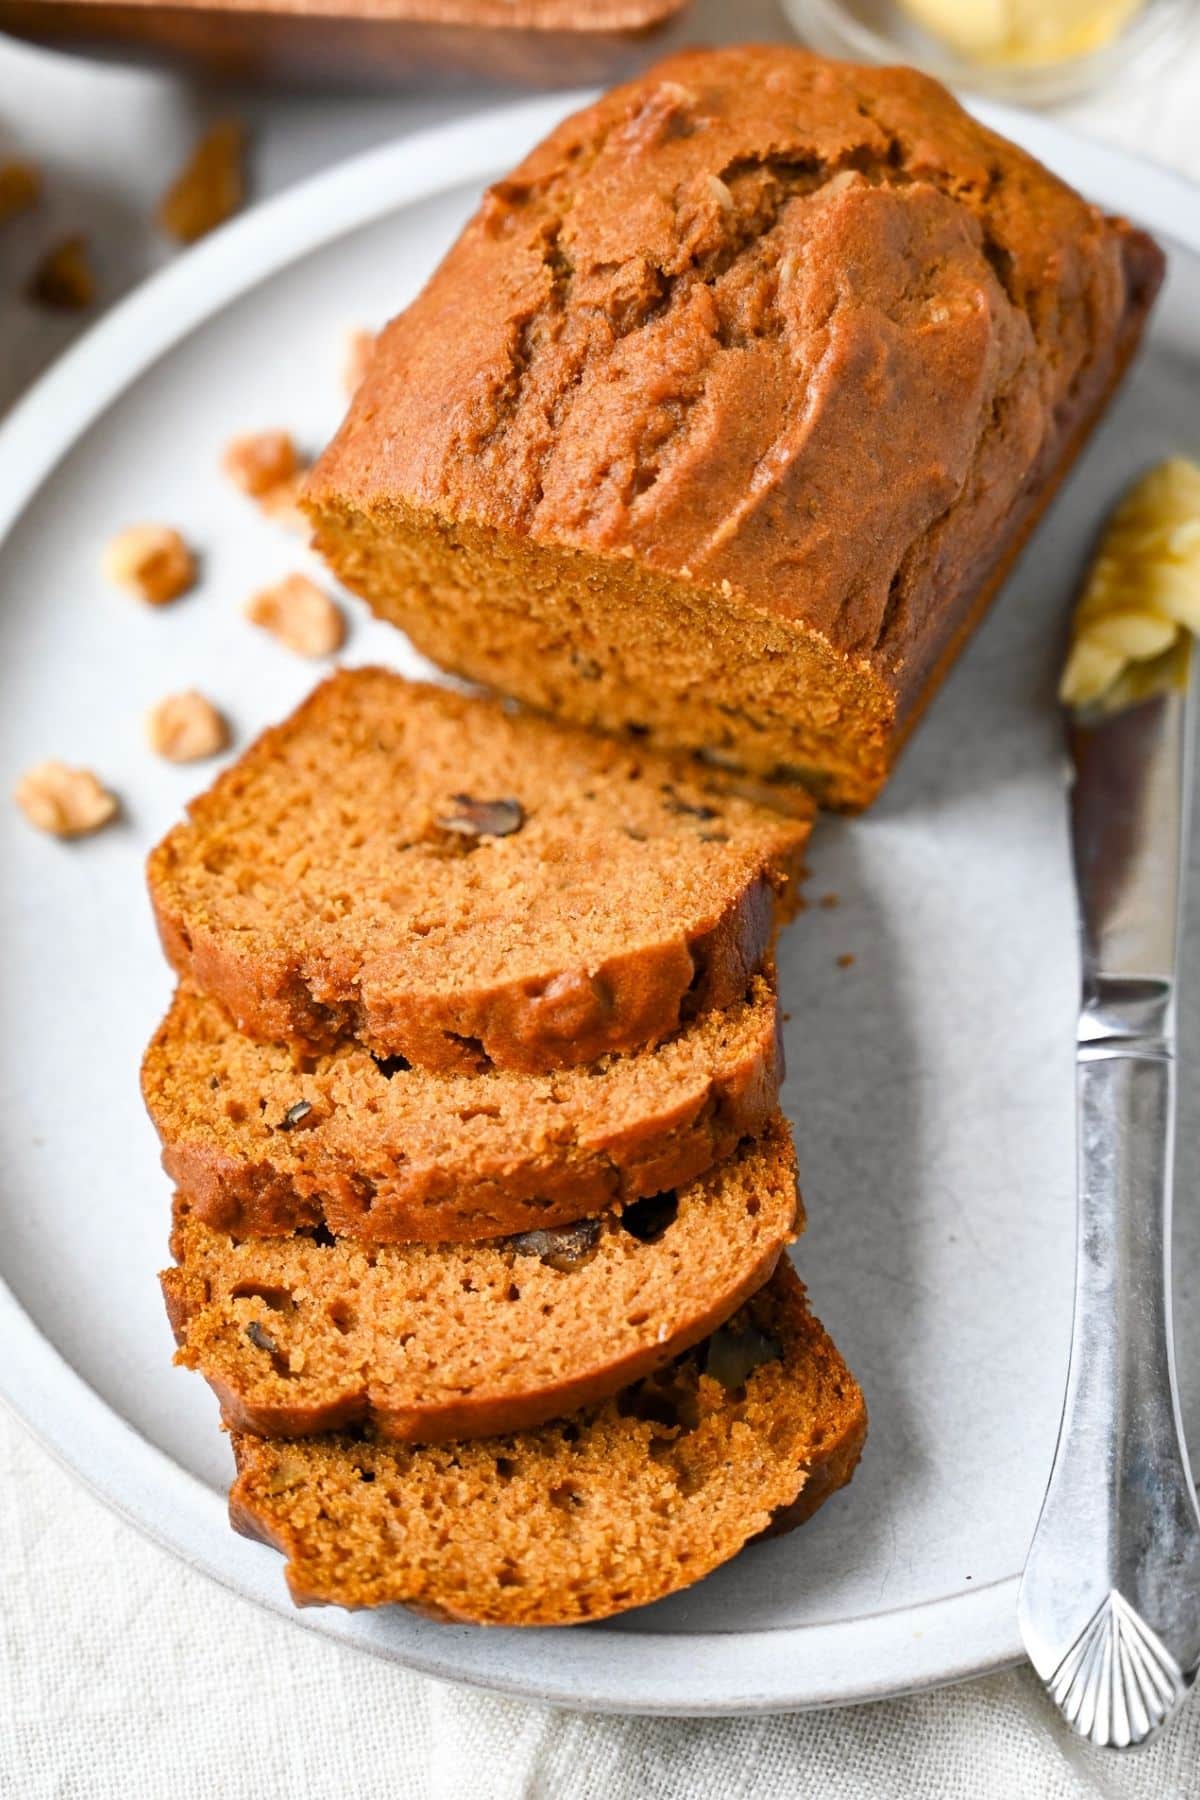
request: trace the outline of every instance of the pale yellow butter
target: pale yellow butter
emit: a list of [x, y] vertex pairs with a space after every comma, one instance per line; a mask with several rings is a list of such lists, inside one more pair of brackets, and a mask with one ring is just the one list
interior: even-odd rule
[[1038, 65], [1066, 60], [1092, 52], [1109, 43], [1143, 4], [1145, 0], [901, 0], [902, 7], [916, 22], [966, 58], [986, 64]]
[[1060, 685], [1060, 699], [1072, 707], [1117, 705], [1152, 684], [1155, 665], [1168, 663], [1184, 633], [1200, 631], [1200, 465], [1176, 457], [1151, 470], [1127, 494], [1112, 516], [1089, 572], [1073, 618], [1071, 647]]

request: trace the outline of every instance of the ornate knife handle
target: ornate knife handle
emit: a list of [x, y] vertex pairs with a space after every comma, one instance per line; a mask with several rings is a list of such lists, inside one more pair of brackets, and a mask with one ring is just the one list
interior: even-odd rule
[[1064, 1412], [1053, 1467], [1019, 1595], [1019, 1622], [1028, 1654], [1069, 1724], [1098, 1745], [1121, 1747], [1140, 1742], [1168, 1717], [1192, 1682], [1200, 1659], [1200, 1514], [1184, 1447], [1175, 1377], [1170, 1294], [1170, 1235], [1175, 1070], [1168, 1039], [1145, 1026], [1168, 1021], [1169, 997], [1144, 990], [1097, 997], [1078, 1062], [1078, 1214], [1074, 1320]]

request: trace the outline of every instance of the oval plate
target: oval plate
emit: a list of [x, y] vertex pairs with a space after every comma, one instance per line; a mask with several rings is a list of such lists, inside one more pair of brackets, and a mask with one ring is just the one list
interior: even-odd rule
[[[840, 902], [814, 908], [788, 933], [780, 970], [789, 1022], [787, 1107], [796, 1126], [811, 1224], [797, 1256], [817, 1306], [868, 1391], [873, 1432], [855, 1484], [794, 1537], [756, 1547], [694, 1590], [607, 1626], [527, 1633], [435, 1625], [403, 1613], [304, 1613], [307, 1627], [427, 1673], [564, 1705], [643, 1712], [738, 1714], [859, 1700], [974, 1675], [1018, 1658], [1015, 1588], [1053, 1447], [1067, 1349], [1072, 1239], [1074, 944], [1053, 683], [1066, 601], [1094, 524], [1133, 470], [1188, 442], [1200, 409], [1200, 198], [1184, 183], [1038, 121], [990, 107], [985, 115], [1103, 203], [1175, 241], [1171, 279], [1138, 370], [917, 739], [884, 802], [864, 821], [824, 821], [813, 845], [814, 889]], [[141, 289], [55, 366], [0, 430], [0, 751], [5, 781], [44, 754], [96, 766], [124, 795], [122, 824], [74, 848], [43, 840], [3, 808], [0, 907], [6, 969], [0, 1004], [0, 1318], [3, 1396], [52, 1452], [140, 1528], [250, 1600], [290, 1613], [278, 1557], [231, 1534], [224, 1518], [229, 1455], [203, 1384], [176, 1371], [154, 1276], [164, 1254], [168, 1195], [137, 1093], [137, 1061], [170, 992], [142, 892], [141, 859], [200, 781], [147, 755], [140, 714], [165, 691], [195, 683], [226, 707], [243, 741], [298, 701], [314, 674], [243, 623], [246, 594], [304, 558], [217, 475], [220, 448], [236, 430], [283, 423], [317, 447], [337, 420], [342, 333], [381, 321], [414, 294], [489, 182], [580, 100], [556, 97], [442, 128], [355, 159], [236, 221]], [[205, 553], [203, 588], [172, 610], [141, 609], [103, 587], [99, 551], [110, 532], [137, 517], [177, 521]], [[356, 611], [350, 658], [422, 669], [402, 638]], [[1195, 1437], [1200, 1308], [1182, 1306], [1182, 1371]], [[1184, 1117], [1182, 1191], [1196, 1185], [1194, 1120]], [[1200, 1266], [1196, 1217], [1178, 1257], [1185, 1285]]]

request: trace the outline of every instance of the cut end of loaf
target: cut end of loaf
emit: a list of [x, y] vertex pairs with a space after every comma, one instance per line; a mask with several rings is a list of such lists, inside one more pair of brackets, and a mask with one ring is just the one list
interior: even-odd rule
[[787, 809], [805, 794], [820, 804], [856, 811], [868, 804], [886, 778], [896, 699], [863, 662], [848, 664], [821, 636], [747, 603], [747, 595], [639, 567], [634, 577], [628, 559], [593, 555], [395, 502], [360, 511], [350, 500], [314, 488], [315, 544], [340, 580], [440, 666], [547, 714], [670, 752], [691, 752], [704, 767], [754, 779], [766, 803]]

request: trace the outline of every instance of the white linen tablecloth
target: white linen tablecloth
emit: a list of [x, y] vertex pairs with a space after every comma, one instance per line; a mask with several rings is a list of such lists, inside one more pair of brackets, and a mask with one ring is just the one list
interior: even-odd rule
[[[660, 1721], [558, 1713], [428, 1681], [348, 1651], [248, 1605], [185, 1568], [106, 1511], [0, 1413], [0, 1796], [32, 1800], [276, 1799], [415, 1800], [783, 1800], [900, 1800], [911, 1795], [960, 1800], [1056, 1800], [1088, 1795], [1124, 1800], [1195, 1800], [1200, 1794], [1200, 1702], [1194, 1702], [1148, 1750], [1123, 1757], [1102, 1756], [1066, 1733], [1027, 1669], [903, 1701], [744, 1722]], [[20, 150], [44, 162], [51, 178], [50, 221], [74, 222], [83, 195], [110, 296], [143, 277], [165, 254], [146, 225], [154, 202], [204, 116], [233, 107], [256, 129], [255, 190], [261, 196], [364, 146], [499, 98], [479, 91], [372, 99], [201, 93], [174, 79], [66, 61], [0, 42], [0, 156]], [[1067, 122], [1200, 178], [1200, 43], [1155, 83], [1069, 108]], [[64, 344], [74, 324], [36, 318], [14, 302], [11, 257], [22, 255], [29, 227], [19, 222], [0, 246], [0, 411]], [[696, 38], [785, 35], [772, 4], [699, 5]]]

